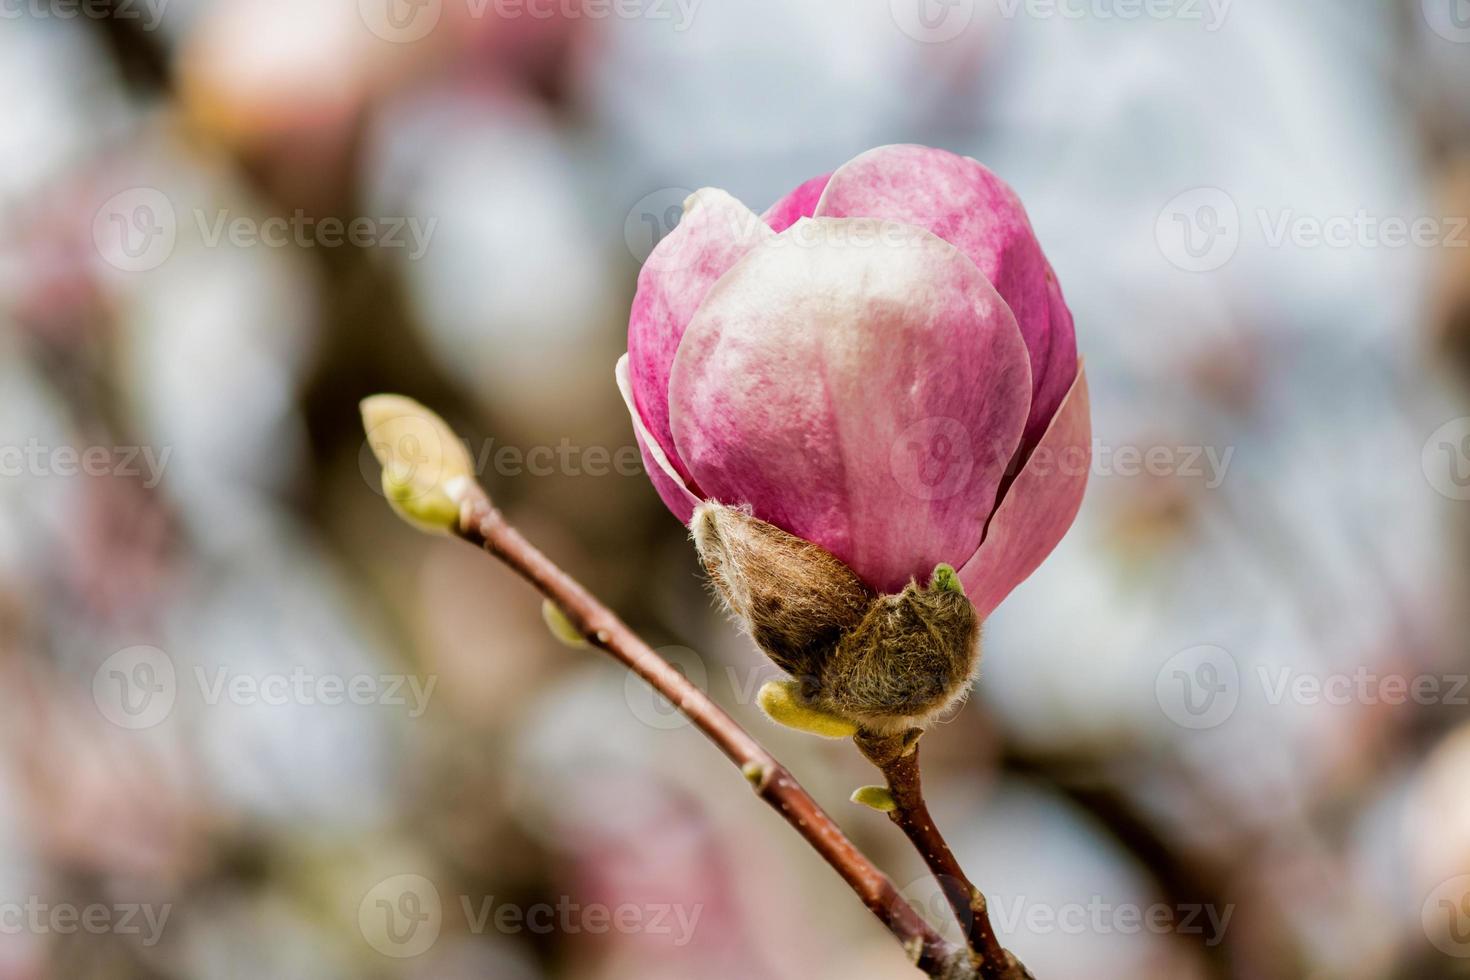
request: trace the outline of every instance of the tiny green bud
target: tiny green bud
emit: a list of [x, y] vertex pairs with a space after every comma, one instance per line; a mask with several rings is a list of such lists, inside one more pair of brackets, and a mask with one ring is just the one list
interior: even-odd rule
[[885, 787], [873, 785], [861, 787], [852, 794], [851, 801], [883, 813], [893, 812], [898, 806], [890, 790]]
[[742, 765], [742, 774], [753, 787], [760, 790], [768, 775], [768, 768], [761, 763], [752, 761]]
[[543, 619], [552, 635], [566, 646], [574, 648], [585, 648], [589, 645], [583, 634], [573, 625], [560, 607], [549, 599], [544, 599], [542, 605], [542, 613]]
[[459, 519], [459, 503], [463, 493], [473, 482], [473, 466], [465, 445], [439, 416], [412, 399], [396, 395], [375, 395], [363, 400], [359, 406], [369, 446], [383, 468], [382, 481], [383, 492], [396, 513], [414, 526], [432, 533], [450, 533]]
[[848, 738], [856, 734], [859, 726], [847, 719], [811, 706], [801, 697], [798, 683], [794, 680], [769, 681], [759, 690], [758, 703], [764, 713], [773, 721], [790, 728], [827, 738]]

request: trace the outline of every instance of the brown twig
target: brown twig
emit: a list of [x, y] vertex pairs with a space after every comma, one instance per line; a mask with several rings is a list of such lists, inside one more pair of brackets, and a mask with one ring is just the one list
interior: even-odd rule
[[740, 767], [760, 798], [774, 808], [835, 870], [902, 945], [916, 965], [931, 977], [958, 980], [975, 977], [968, 952], [945, 940], [900, 894], [891, 880], [860, 851], [785, 768], [702, 691], [652, 649], [591, 594], [510, 526], [480, 488], [474, 487], [464, 496], [457, 533], [461, 538], [480, 547], [512, 568], [560, 608], [570, 623], [588, 642], [608, 653], [635, 672], [672, 703], [731, 760]]
[[970, 881], [930, 815], [922, 791], [918, 749], [921, 730], [916, 729], [894, 736], [859, 735], [854, 739], [860, 750], [884, 774], [894, 805], [888, 816], [908, 837], [939, 884], [958, 921], [964, 929], [977, 976], [985, 980], [1035, 980], [1029, 972], [1000, 942], [993, 929], [984, 895]]

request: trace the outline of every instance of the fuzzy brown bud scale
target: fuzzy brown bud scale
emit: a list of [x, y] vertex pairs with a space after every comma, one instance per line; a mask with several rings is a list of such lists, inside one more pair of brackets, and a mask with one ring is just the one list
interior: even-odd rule
[[941, 566], [926, 587], [912, 582], [896, 595], [876, 595], [837, 557], [738, 508], [708, 502], [695, 511], [690, 528], [701, 559], [724, 603], [768, 656], [799, 683], [802, 698], [815, 709], [852, 720], [871, 733], [891, 733], [927, 725], [966, 697], [979, 656], [979, 621], [950, 568]]

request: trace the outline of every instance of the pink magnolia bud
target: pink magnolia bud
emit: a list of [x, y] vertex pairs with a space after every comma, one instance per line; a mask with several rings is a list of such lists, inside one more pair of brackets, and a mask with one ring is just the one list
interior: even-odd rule
[[838, 557], [875, 593], [897, 593], [941, 564], [957, 567], [966, 593], [981, 619], [1038, 566], [1066, 532], [1079, 508], [1090, 463], [1089, 397], [1076, 348], [1071, 315], [1019, 201], [1007, 185], [975, 160], [920, 146], [888, 146], [865, 152], [828, 176], [806, 182], [760, 217], [720, 190], [693, 194], [680, 224], [653, 252], [640, 275], [629, 328], [629, 349], [617, 371], [651, 478], [664, 502], [686, 524], [703, 499], [735, 506]]

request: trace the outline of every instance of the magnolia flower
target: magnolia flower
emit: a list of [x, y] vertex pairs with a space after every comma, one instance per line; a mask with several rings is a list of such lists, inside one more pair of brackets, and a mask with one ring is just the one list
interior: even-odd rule
[[[726, 193], [706, 188], [688, 198], [681, 224], [653, 251], [640, 275], [629, 326], [629, 349], [616, 370], [650, 477], [665, 504], [688, 525], [725, 599], [772, 658], [803, 680], [812, 700], [864, 721], [887, 716], [911, 722], [943, 709], [967, 683], [979, 643], [965, 638], [1056, 546], [1078, 511], [1091, 458], [1088, 398], [1069, 311], [1018, 199], [1008, 186], [977, 161], [921, 146], [888, 146], [865, 152], [829, 175], [809, 180], [758, 217]], [[832, 694], [826, 667], [882, 601], [911, 637], [930, 631], [934, 614], [953, 620], [950, 596], [962, 593], [975, 623], [958, 627], [962, 652], [916, 668], [940, 672], [943, 696], [900, 695], [888, 712], [850, 706], [854, 699]], [[762, 623], [774, 600], [779, 609], [827, 607], [822, 621]], [[881, 630], [877, 645], [908, 644]], [[819, 579], [801, 584], [807, 566]]]

